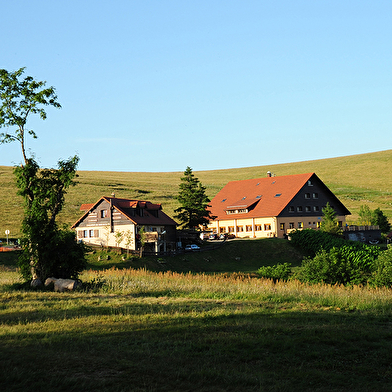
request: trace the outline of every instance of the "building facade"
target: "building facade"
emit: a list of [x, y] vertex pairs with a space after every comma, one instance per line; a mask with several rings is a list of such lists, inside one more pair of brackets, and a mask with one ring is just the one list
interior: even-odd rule
[[322, 219], [322, 209], [329, 203], [336, 212], [339, 225], [344, 226], [346, 217], [350, 212], [318, 177], [315, 173], [300, 174], [274, 177], [268, 172], [267, 177], [261, 178], [229, 182], [211, 201], [211, 214], [217, 217], [209, 223], [208, 229], [217, 234], [225, 233], [233, 234], [237, 237], [248, 237], [253, 238], [274, 237], [285, 238], [292, 230], [309, 228], [319, 229]]
[[143, 239], [145, 249], [154, 252], [164, 252], [175, 249], [176, 237], [176, 229], [177, 223], [171, 218], [163, 212], [161, 204], [154, 204], [148, 201], [134, 200], [113, 197], [103, 197], [93, 204], [83, 204], [80, 209], [85, 212], [81, 217], [71, 228], [76, 229], [77, 239], [91, 245], [125, 248], [131, 250], [138, 250]]

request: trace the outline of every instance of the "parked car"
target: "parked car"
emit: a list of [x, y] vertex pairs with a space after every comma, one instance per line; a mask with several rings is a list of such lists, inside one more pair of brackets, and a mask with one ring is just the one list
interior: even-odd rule
[[217, 234], [210, 234], [209, 236], [209, 240], [216, 240], [217, 238]]
[[201, 240], [207, 240], [209, 237], [208, 233], [201, 233], [200, 236]]
[[225, 233], [221, 233], [219, 237], [220, 240], [224, 240], [225, 239], [227, 235]]
[[186, 245], [185, 250], [186, 251], [200, 251], [200, 247], [199, 246], [195, 244], [190, 244], [192, 245]]

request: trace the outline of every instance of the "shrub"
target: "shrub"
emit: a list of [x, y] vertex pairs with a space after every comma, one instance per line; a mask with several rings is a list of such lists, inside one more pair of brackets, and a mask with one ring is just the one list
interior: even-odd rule
[[286, 263], [282, 264], [278, 263], [278, 264], [271, 266], [264, 266], [259, 268], [258, 271], [259, 276], [263, 278], [273, 279], [275, 283], [278, 280], [288, 280], [292, 272], [290, 263]]
[[342, 284], [362, 284], [366, 283], [369, 274], [352, 260], [342, 248], [332, 248], [330, 251], [322, 250], [316, 254], [315, 258], [307, 258], [303, 260], [301, 271], [297, 274], [296, 278], [302, 281], [313, 283]]
[[[85, 252], [86, 248], [83, 243], [77, 243], [74, 232], [65, 229], [54, 232], [53, 236], [47, 240], [41, 250], [39, 262], [39, 276], [43, 279], [52, 276], [58, 278], [69, 278], [76, 279], [86, 266]], [[31, 262], [31, 253], [29, 248], [25, 246], [19, 257], [18, 264], [21, 274], [26, 281], [32, 279]]]
[[390, 245], [387, 250], [383, 251], [373, 263], [373, 270], [369, 282], [370, 286], [379, 287], [385, 286], [390, 287], [392, 286], [392, 246]]

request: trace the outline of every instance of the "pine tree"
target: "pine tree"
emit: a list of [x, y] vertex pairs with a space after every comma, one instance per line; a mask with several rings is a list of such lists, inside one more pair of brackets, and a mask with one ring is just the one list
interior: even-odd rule
[[208, 209], [210, 200], [205, 193], [206, 189], [194, 175], [191, 168], [188, 166], [184, 172], [184, 177], [181, 178], [181, 182], [179, 186], [179, 193], [177, 199], [181, 206], [174, 211], [178, 214], [175, 217], [179, 220], [184, 228], [193, 229], [197, 228], [200, 225], [204, 225], [208, 223], [210, 219], [213, 219], [211, 213]]

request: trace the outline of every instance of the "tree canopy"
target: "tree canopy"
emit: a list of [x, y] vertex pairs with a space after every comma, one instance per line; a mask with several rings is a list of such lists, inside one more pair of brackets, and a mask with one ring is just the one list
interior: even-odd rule
[[38, 114], [44, 120], [48, 117], [43, 107], [49, 105], [58, 108], [62, 108], [58, 102], [54, 87], [44, 88], [46, 81], [35, 81], [30, 75], [22, 79], [25, 68], [21, 68], [14, 72], [9, 72], [4, 69], [0, 69], [0, 127], [15, 128], [12, 132], [0, 133], [0, 144], [16, 141], [21, 144], [22, 153], [25, 164], [28, 158], [26, 155], [25, 140], [26, 132], [34, 138], [38, 137], [33, 129], [27, 130], [25, 128], [29, 116], [33, 114]]

